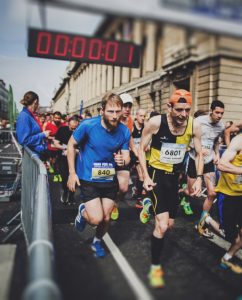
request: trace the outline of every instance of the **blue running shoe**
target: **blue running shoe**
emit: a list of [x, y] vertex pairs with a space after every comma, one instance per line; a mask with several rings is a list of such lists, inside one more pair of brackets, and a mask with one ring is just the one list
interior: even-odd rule
[[85, 219], [82, 215], [82, 212], [84, 208], [85, 210], [85, 205], [83, 202], [81, 205], [80, 203], [78, 210], [78, 214], [75, 219], [75, 227], [78, 231], [82, 232], [85, 228], [86, 224], [86, 220]]
[[103, 247], [102, 246], [100, 241], [96, 241], [96, 242], [91, 244], [91, 248], [95, 253], [95, 257], [100, 258], [102, 258], [106, 256], [106, 253]]

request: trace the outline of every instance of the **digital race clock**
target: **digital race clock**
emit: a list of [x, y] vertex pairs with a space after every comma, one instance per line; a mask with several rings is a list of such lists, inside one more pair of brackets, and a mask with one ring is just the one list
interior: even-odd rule
[[133, 43], [106, 39], [98, 37], [90, 37], [60, 32], [41, 30], [30, 28], [28, 38], [28, 56], [72, 61], [89, 62], [93, 63], [114, 65], [118, 66], [138, 68], [140, 64], [141, 47]]

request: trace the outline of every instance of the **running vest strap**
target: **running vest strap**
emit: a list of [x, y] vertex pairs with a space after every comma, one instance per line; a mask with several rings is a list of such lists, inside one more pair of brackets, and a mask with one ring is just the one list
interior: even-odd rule
[[138, 129], [135, 124], [135, 121], [133, 125], [133, 130], [132, 135], [135, 146], [138, 147], [138, 146], [140, 142], [141, 137], [144, 126], [143, 124], [141, 128], [142, 129]]
[[[215, 190], [216, 192], [220, 192], [230, 196], [242, 196], [242, 175], [238, 175], [224, 172], [221, 172], [221, 175]], [[236, 155], [234, 159], [231, 163], [235, 166], [240, 167], [242, 168], [242, 153]]]
[[192, 128], [193, 120], [190, 116], [188, 120], [187, 126], [183, 135], [177, 136], [173, 135], [170, 130], [168, 125], [167, 116], [166, 114], [161, 114], [161, 122], [160, 127], [156, 135], [152, 135], [151, 151], [149, 163], [152, 167], [169, 172], [178, 172], [181, 170], [186, 151], [192, 137]]

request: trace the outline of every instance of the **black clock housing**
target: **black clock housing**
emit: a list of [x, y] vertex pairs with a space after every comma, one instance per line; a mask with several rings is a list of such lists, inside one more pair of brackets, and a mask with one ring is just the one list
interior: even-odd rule
[[138, 68], [140, 64], [141, 48], [142, 47], [130, 42], [119, 41], [106, 39], [98, 37], [91, 37], [61, 32], [41, 30], [32, 28], [29, 28], [28, 37], [28, 56], [61, 60], [87, 62], [101, 64], [105, 64], [125, 67]]

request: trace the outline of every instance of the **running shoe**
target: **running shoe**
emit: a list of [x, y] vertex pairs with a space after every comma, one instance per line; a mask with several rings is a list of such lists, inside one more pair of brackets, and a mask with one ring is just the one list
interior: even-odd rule
[[91, 248], [94, 252], [95, 257], [100, 258], [102, 258], [106, 256], [106, 253], [103, 247], [102, 246], [100, 241], [96, 241], [96, 242], [91, 244]]
[[58, 175], [58, 181], [61, 182], [62, 182], [62, 177], [59, 173]]
[[55, 172], [53, 167], [50, 165], [49, 166], [48, 171], [51, 175], [52, 174]]
[[180, 205], [183, 206], [186, 204], [187, 204], [186, 199], [186, 197], [183, 197], [181, 200]]
[[197, 225], [197, 229], [199, 234], [202, 235], [203, 235], [204, 231], [204, 227], [206, 223], [205, 221], [206, 217], [210, 216], [209, 215], [206, 211], [200, 219]]
[[183, 206], [184, 213], [187, 215], [193, 215], [193, 212], [191, 208], [190, 203], [186, 202]]
[[119, 211], [117, 207], [118, 206], [114, 206], [114, 207], [111, 214], [111, 219], [115, 221], [118, 219], [119, 215]]
[[163, 288], [165, 286], [164, 277], [163, 278], [164, 274], [163, 271], [161, 267], [158, 267], [153, 269], [151, 268], [149, 273], [148, 276], [150, 286], [154, 288]]
[[142, 198], [137, 198], [136, 200], [135, 207], [141, 209], [143, 208], [143, 203]]
[[61, 194], [61, 196], [60, 200], [64, 205], [68, 204], [69, 200], [68, 202], [68, 191], [64, 190], [63, 190]]
[[85, 228], [86, 224], [86, 220], [85, 219], [82, 215], [82, 212], [85, 208], [85, 204], [83, 203], [81, 204], [80, 204], [78, 209], [78, 213], [75, 219], [75, 227], [78, 231], [82, 232]]
[[59, 182], [59, 176], [58, 175], [54, 175], [53, 180], [53, 182]]
[[141, 223], [145, 224], [146, 223], [149, 221], [151, 215], [150, 214], [149, 210], [152, 205], [152, 201], [148, 198], [145, 198], [143, 201], [143, 208], [141, 212], [140, 213], [140, 219]]
[[229, 269], [235, 273], [238, 274], [242, 274], [242, 267], [237, 264], [233, 263], [232, 260], [233, 259], [227, 260], [226, 261], [223, 257], [221, 260], [220, 267], [224, 269]]
[[204, 228], [202, 235], [207, 238], [213, 239], [214, 235], [208, 228]]

